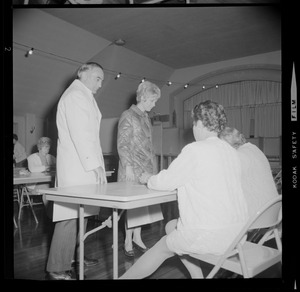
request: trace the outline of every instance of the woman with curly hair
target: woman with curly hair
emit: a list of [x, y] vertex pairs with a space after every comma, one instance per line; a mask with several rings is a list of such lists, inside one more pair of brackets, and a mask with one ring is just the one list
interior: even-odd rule
[[147, 182], [147, 186], [151, 189], [160, 190], [178, 190], [178, 196], [179, 218], [171, 221], [166, 225], [166, 234], [150, 249], [139, 258], [136, 262], [120, 279], [136, 279], [148, 277], [167, 259], [175, 255], [179, 255], [181, 260], [188, 270], [192, 278], [204, 278], [198, 262], [187, 256], [191, 253], [202, 253], [223, 254], [249, 218], [247, 208], [241, 185], [241, 166], [236, 150], [217, 136], [225, 128], [227, 121], [223, 106], [211, 101], [205, 101], [196, 106], [192, 111], [193, 123], [193, 132], [196, 141], [185, 146], [179, 155], [170, 165], [168, 169], [162, 171], [156, 175], [143, 174], [140, 182]]

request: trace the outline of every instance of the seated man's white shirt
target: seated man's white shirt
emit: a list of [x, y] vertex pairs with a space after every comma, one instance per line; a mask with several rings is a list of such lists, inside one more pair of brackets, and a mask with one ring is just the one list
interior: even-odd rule
[[177, 158], [170, 164], [169, 168], [150, 178], [148, 182], [148, 187], [152, 189], [163, 190], [171, 190], [178, 189], [178, 204], [180, 217], [178, 221], [177, 228], [167, 236], [167, 242], [169, 249], [178, 254], [199, 253], [212, 253], [219, 254], [223, 253], [247, 221], [248, 217], [247, 204], [241, 186], [241, 166], [236, 150], [227, 143], [216, 137], [212, 137], [202, 141], [194, 142], [185, 146]]

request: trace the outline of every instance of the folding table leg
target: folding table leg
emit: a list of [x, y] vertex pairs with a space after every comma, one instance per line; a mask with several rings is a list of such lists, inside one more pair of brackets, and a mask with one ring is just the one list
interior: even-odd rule
[[24, 203], [24, 194], [23, 187], [22, 187], [20, 199], [19, 208], [18, 216], [18, 220], [20, 220], [21, 213]]
[[80, 204], [79, 207], [79, 280], [83, 280], [84, 278], [84, 205]]
[[19, 211], [18, 216], [18, 220], [20, 220], [22, 208], [25, 206], [24, 201], [24, 196], [26, 196], [32, 212], [35, 220], [37, 224], [38, 222], [38, 220], [35, 213], [31, 202], [25, 185], [24, 187], [23, 185], [20, 198]]
[[27, 191], [26, 187], [22, 188], [25, 190], [26, 196], [31, 209], [36, 222], [37, 224], [38, 222], [38, 220], [34, 211], [33, 206]]
[[118, 277], [118, 209], [115, 209], [114, 207], [113, 212], [113, 279], [117, 279]]

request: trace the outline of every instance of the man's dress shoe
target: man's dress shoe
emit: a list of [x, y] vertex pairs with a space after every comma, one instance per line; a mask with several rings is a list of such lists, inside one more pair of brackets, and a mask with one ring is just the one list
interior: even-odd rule
[[50, 280], [75, 280], [71, 277], [73, 276], [68, 272], [49, 272], [47, 276], [47, 279]]
[[84, 266], [88, 267], [97, 265], [99, 262], [99, 260], [97, 259], [90, 259], [86, 257], [84, 259]]
[[[88, 267], [97, 265], [99, 262], [99, 260], [97, 259], [90, 259], [86, 257], [84, 257], [84, 267]], [[73, 261], [72, 264], [73, 268], [75, 265], [79, 267], [79, 261]]]
[[134, 257], [135, 255], [133, 250], [129, 250], [128, 252], [125, 248], [125, 244], [123, 247], [123, 248], [125, 256], [130, 257]]

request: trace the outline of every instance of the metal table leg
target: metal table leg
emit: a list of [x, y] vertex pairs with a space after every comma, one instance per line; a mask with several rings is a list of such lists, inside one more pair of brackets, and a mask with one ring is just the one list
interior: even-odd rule
[[79, 209], [79, 249], [79, 280], [83, 280], [84, 278], [84, 205], [80, 204]]
[[117, 279], [118, 277], [118, 209], [115, 209], [114, 207], [113, 212], [113, 279]]

